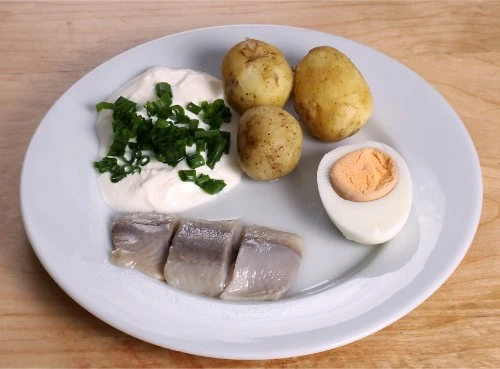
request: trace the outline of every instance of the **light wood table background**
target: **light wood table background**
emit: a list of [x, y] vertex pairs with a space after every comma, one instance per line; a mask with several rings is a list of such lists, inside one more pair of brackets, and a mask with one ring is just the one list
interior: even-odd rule
[[[252, 367], [291, 368], [307, 367], [370, 368], [381, 367], [500, 368], [500, 1], [344, 1], [244, 1], [202, 1], [163, 2], [151, 1], [131, 3], [117, 2], [0, 2], [0, 363], [1, 367], [199, 367], [248, 368]], [[479, 229], [469, 252], [454, 274], [431, 298], [405, 317], [383, 330], [362, 340], [334, 350], [304, 357], [283, 360], [244, 362], [209, 359], [171, 351], [139, 341], [107, 325], [88, 313], [68, 297], [50, 278], [36, 258], [24, 233], [19, 207], [19, 176], [24, 154], [33, 132], [48, 109], [63, 92], [87, 72], [116, 54], [148, 40], [191, 28], [236, 23], [264, 23], [300, 26], [323, 31], [353, 39], [383, 52], [412, 68], [442, 93], [460, 115], [472, 137], [480, 157], [484, 179], [484, 205]]]

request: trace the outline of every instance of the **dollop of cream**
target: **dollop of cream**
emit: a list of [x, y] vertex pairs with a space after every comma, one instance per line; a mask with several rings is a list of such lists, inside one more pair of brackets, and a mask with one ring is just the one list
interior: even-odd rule
[[[177, 171], [189, 169], [185, 159], [175, 167], [159, 162], [151, 155], [151, 162], [142, 168], [141, 174], [129, 175], [117, 183], [111, 183], [109, 173], [99, 175], [98, 181], [102, 195], [108, 205], [118, 211], [131, 211], [146, 212], [153, 211], [169, 213], [183, 211], [208, 202], [231, 190], [240, 183], [242, 174], [236, 159], [237, 118], [233, 112], [233, 119], [229, 122], [222, 125], [221, 130], [231, 132], [230, 154], [222, 156], [221, 160], [216, 164], [213, 170], [206, 166], [197, 168], [197, 174], [208, 174], [211, 178], [225, 180], [226, 186], [218, 195], [209, 195], [192, 182], [181, 182]], [[184, 107], [190, 102], [197, 104], [204, 100], [211, 102], [216, 99], [224, 98], [223, 86], [220, 80], [208, 74], [188, 69], [173, 69], [157, 67], [150, 69], [127, 83], [111, 95], [106, 101], [114, 102], [119, 96], [123, 96], [137, 103], [140, 114], [146, 117], [147, 113], [143, 107], [145, 103], [156, 99], [155, 85], [160, 82], [167, 82], [171, 84], [173, 95], [173, 103]], [[103, 109], [98, 116], [96, 125], [99, 142], [99, 158], [105, 156], [113, 140], [112, 121], [112, 111]], [[186, 110], [186, 114], [197, 120], [197, 116]], [[191, 148], [187, 148], [188, 154], [195, 151], [195, 145]], [[209, 127], [200, 121], [200, 127], [205, 129]], [[206, 158], [205, 153], [201, 154]]]

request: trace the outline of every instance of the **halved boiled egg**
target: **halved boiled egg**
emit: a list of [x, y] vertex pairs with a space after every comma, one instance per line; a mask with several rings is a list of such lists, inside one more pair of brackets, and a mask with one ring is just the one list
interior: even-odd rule
[[364, 244], [379, 244], [390, 240], [400, 232], [407, 220], [410, 212], [412, 201], [412, 184], [410, 172], [404, 159], [393, 149], [387, 145], [372, 140], [367, 142], [339, 147], [327, 153], [319, 163], [317, 174], [318, 189], [324, 208], [332, 221], [347, 239]]

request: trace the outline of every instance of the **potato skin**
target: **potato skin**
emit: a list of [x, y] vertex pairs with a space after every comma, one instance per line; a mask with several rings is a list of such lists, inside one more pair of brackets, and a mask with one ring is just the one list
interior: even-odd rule
[[369, 87], [361, 74], [349, 58], [335, 48], [327, 46], [321, 46], [313, 49], [300, 61], [295, 70], [293, 96], [295, 109], [301, 120], [308, 128], [312, 135], [323, 141], [339, 141], [356, 133], [367, 121], [372, 114], [373, 106], [372, 95]]
[[302, 129], [296, 119], [288, 112], [280, 108], [270, 105], [261, 105], [247, 110], [242, 116], [239, 122], [237, 140], [237, 151], [239, 164], [243, 171], [250, 177], [257, 180], [274, 180], [289, 174], [297, 166], [302, 152], [303, 140]]
[[274, 46], [255, 39], [248, 39], [233, 46], [225, 55], [221, 66], [222, 78], [226, 99], [233, 109], [240, 114], [252, 107], [260, 105], [274, 105], [282, 108], [290, 96], [293, 86], [293, 71], [280, 50]]

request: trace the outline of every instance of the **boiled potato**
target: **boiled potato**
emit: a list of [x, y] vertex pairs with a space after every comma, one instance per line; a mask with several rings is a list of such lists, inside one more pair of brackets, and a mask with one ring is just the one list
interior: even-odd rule
[[372, 113], [373, 107], [372, 96], [368, 85], [359, 71], [348, 57], [333, 47], [323, 46], [312, 49], [296, 66], [293, 92], [294, 106], [301, 120], [309, 129], [312, 135], [323, 141], [339, 141], [356, 133], [367, 121]]
[[270, 105], [261, 105], [247, 110], [242, 116], [239, 122], [237, 140], [237, 147], [238, 161], [241, 168], [249, 177], [259, 180], [271, 180], [279, 178], [288, 174], [297, 166], [302, 152], [303, 137], [300, 125], [292, 115], [283, 109]]
[[279, 49], [267, 43], [253, 39], [248, 39], [233, 46], [226, 54], [222, 63], [222, 79], [226, 98], [231, 107], [241, 114], [248, 109], [260, 105], [274, 105], [283, 108], [291, 93], [293, 85], [293, 74], [292, 69]]

